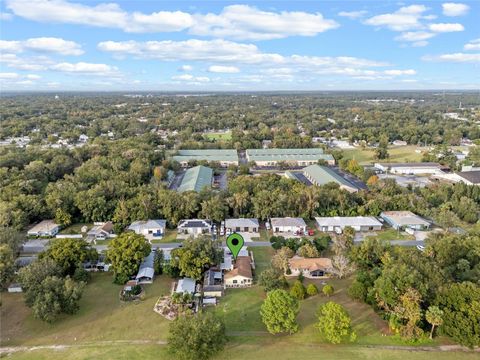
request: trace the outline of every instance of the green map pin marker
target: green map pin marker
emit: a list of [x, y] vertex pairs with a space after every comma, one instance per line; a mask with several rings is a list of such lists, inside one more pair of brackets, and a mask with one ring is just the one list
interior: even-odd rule
[[237, 257], [244, 244], [244, 240], [242, 236], [240, 234], [236, 233], [232, 233], [232, 234], [228, 236], [226, 242], [227, 246], [233, 255], [235, 261]]

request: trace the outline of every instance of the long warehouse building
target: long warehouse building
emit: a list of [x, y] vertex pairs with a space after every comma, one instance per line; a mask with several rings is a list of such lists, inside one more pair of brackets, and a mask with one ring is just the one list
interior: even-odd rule
[[282, 149], [278, 149], [250, 149], [246, 150], [246, 157], [249, 162], [255, 162], [256, 165], [260, 167], [276, 166], [281, 162], [288, 164], [286, 165], [301, 166], [305, 166], [317, 164], [319, 160], [324, 160], [329, 165], [334, 165], [335, 161], [332, 155], [328, 154], [325, 154], [321, 148]]
[[199, 192], [205, 188], [209, 188], [212, 186], [213, 176], [213, 171], [211, 168], [203, 166], [197, 166], [186, 170], [186, 171], [180, 185], [177, 190], [179, 192], [192, 191]]
[[339, 184], [340, 188], [345, 190], [349, 192], [356, 192], [360, 189], [332, 169], [325, 166], [316, 165], [312, 165], [303, 169], [304, 174], [307, 179], [315, 185], [320, 186], [333, 182]]
[[188, 167], [190, 162], [197, 161], [218, 162], [221, 166], [226, 167], [230, 165], [238, 165], [239, 161], [238, 155], [236, 149], [193, 149], [191, 150], [178, 150], [176, 155], [172, 156], [172, 160], [176, 161], [180, 163], [182, 167]]

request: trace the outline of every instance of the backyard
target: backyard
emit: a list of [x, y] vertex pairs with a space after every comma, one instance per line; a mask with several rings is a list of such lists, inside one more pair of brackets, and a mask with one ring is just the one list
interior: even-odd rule
[[[389, 147], [388, 151], [390, 155], [388, 159], [380, 161], [383, 162], [410, 162], [421, 161], [422, 155], [423, 154], [415, 152], [416, 149], [421, 149], [423, 152], [428, 150], [425, 148], [420, 148], [416, 146], [411, 145], [405, 146]], [[356, 148], [343, 151], [345, 158], [351, 159], [355, 159], [361, 165], [370, 165], [379, 160], [375, 160], [375, 150], [370, 148], [364, 149], [360, 148]]]
[[[207, 310], [215, 312], [225, 320], [227, 334], [230, 340], [225, 351], [216, 358], [243, 359], [257, 358], [272, 359], [313, 359], [317, 358], [328, 359], [425, 359], [432, 356], [432, 352], [420, 351], [413, 347], [408, 347], [395, 337], [384, 335], [389, 333], [387, 325], [369, 306], [351, 300], [345, 293], [351, 279], [334, 279], [325, 281], [334, 287], [335, 293], [329, 298], [322, 295], [317, 295], [301, 301], [298, 319], [300, 329], [298, 333], [290, 336], [271, 336], [262, 323], [259, 311], [265, 295], [263, 289], [257, 285], [246, 289], [228, 289], [218, 305]], [[2, 298], [1, 315], [2, 319], [1, 336], [2, 346], [23, 346], [25, 351], [17, 351], [10, 359], [88, 359], [101, 357], [105, 359], [126, 359], [137, 358], [148, 359], [169, 358], [165, 347], [169, 321], [154, 313], [152, 309], [158, 297], [169, 293], [172, 280], [165, 276], [158, 276], [152, 285], [146, 285], [146, 300], [136, 303], [121, 304], [118, 298], [120, 286], [113, 284], [111, 274], [96, 273], [87, 286], [80, 304], [80, 311], [72, 316], [65, 316], [51, 326], [33, 318], [30, 311], [24, 304], [21, 294], [5, 294]], [[352, 319], [354, 329], [359, 336], [356, 342], [335, 346], [324, 343], [315, 327], [316, 318], [315, 314], [319, 306], [330, 299], [345, 306]], [[269, 247], [252, 247], [257, 267], [257, 274], [269, 266], [273, 250]], [[458, 359], [474, 359], [478, 354], [456, 352], [452, 353], [433, 350], [437, 359], [452, 359], [452, 354]], [[323, 281], [305, 279], [305, 285], [313, 282], [321, 289]], [[437, 346], [446, 339], [420, 344], [424, 346]], [[33, 350], [29, 347], [43, 345]]]

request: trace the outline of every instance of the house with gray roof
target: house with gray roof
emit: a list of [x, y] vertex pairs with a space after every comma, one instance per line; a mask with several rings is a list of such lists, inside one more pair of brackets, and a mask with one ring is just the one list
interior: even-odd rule
[[199, 165], [201, 166], [196, 166], [187, 170], [185, 173], [180, 185], [176, 191], [181, 192], [192, 191], [199, 192], [205, 188], [209, 188], [212, 186], [213, 178], [213, 170], [208, 167]]
[[235, 218], [233, 219], [226, 219], [225, 222], [225, 228], [226, 230], [230, 230], [232, 232], [250, 232], [257, 233], [259, 230], [259, 224], [258, 219], [252, 218]]
[[404, 230], [407, 228], [415, 230], [422, 230], [430, 228], [430, 222], [415, 214], [410, 211], [385, 211], [380, 214], [381, 219], [382, 218], [396, 230]]
[[293, 233], [301, 232], [302, 234], [306, 231], [307, 227], [306, 223], [305, 223], [304, 219], [300, 218], [288, 217], [283, 217], [281, 218], [271, 218], [270, 221], [272, 228], [273, 232], [276, 233], [290, 232]]
[[194, 237], [204, 234], [211, 234], [212, 230], [212, 221], [203, 219], [186, 219], [180, 221], [177, 227], [178, 234], [190, 235]]
[[186, 277], [181, 279], [180, 279], [177, 284], [175, 291], [177, 293], [188, 293], [193, 295], [195, 293], [196, 289], [196, 282], [195, 280], [191, 278]]
[[303, 169], [304, 174], [307, 179], [313, 184], [319, 186], [325, 185], [329, 183], [336, 183], [343, 189], [349, 192], [356, 192], [360, 189], [338, 173], [332, 169], [326, 166], [315, 165], [311, 165]]
[[155, 238], [159, 238], [164, 236], [166, 228], [166, 220], [155, 219], [157, 220], [136, 221], [131, 224], [128, 228], [128, 230], [134, 231], [136, 234], [143, 235], [150, 241]]
[[346, 227], [350, 227], [357, 231], [378, 231], [382, 229], [383, 224], [373, 216], [369, 216], [341, 217], [335, 216], [337, 217], [315, 217], [316, 224], [318, 229], [323, 232], [334, 232], [341, 233]]
[[60, 230], [60, 225], [56, 224], [53, 220], [44, 220], [32, 227], [27, 233], [28, 236], [41, 237], [52, 237], [56, 235]]

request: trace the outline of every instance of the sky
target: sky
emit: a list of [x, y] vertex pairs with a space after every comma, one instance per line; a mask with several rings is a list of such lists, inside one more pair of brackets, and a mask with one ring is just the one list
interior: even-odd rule
[[447, 2], [434, 0], [409, 2], [387, 1], [261, 1], [252, 2], [208, 1], [40, 0], [0, 0], [0, 90], [69, 91], [288, 91], [444, 89], [480, 89], [480, 1]]

